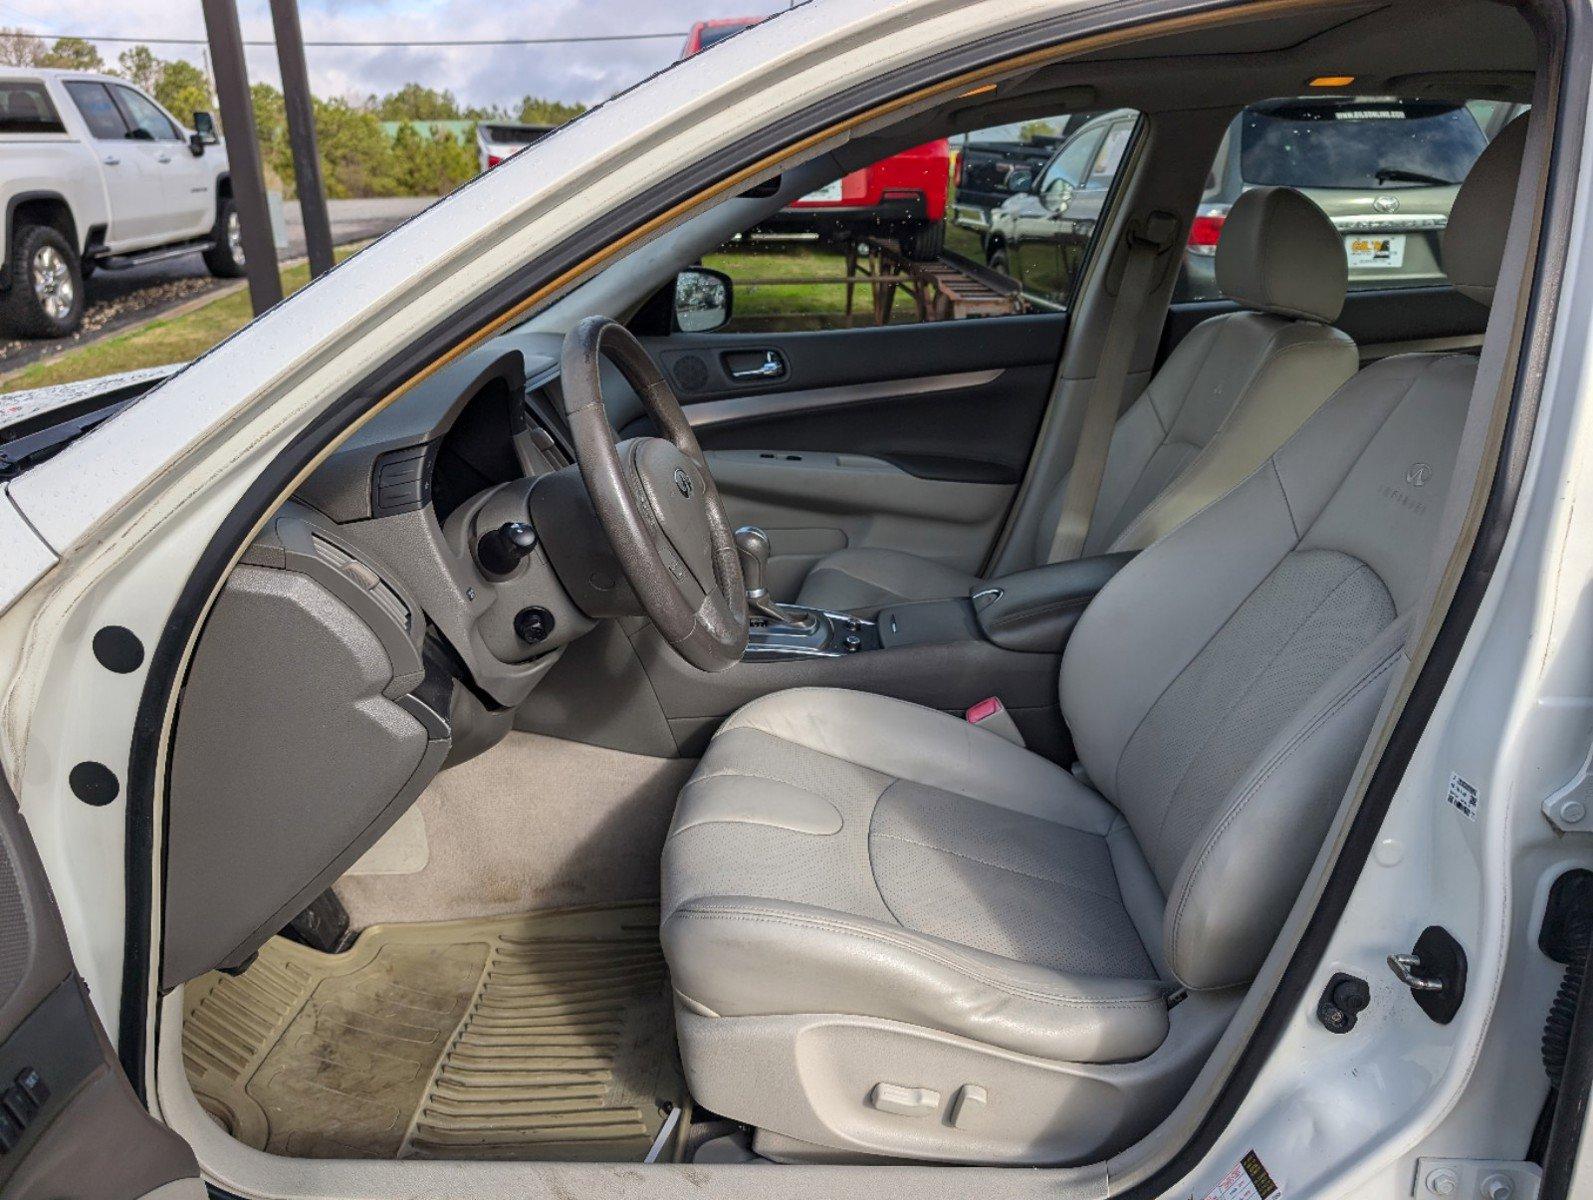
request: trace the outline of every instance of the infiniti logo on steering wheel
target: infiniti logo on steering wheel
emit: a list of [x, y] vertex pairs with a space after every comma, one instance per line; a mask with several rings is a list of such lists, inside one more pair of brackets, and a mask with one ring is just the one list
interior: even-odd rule
[[682, 467], [676, 467], [673, 477], [675, 484], [683, 497], [690, 498], [693, 490], [693, 482], [689, 474]]

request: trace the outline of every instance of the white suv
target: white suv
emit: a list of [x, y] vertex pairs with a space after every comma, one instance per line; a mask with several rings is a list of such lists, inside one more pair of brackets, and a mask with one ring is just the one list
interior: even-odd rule
[[0, 67], [0, 196], [5, 224], [0, 256], [0, 332], [45, 338], [67, 335], [79, 327], [84, 309], [83, 278], [96, 269], [115, 269], [191, 252], [202, 252], [209, 270], [218, 277], [242, 275], [244, 263], [225, 147], [215, 138], [210, 114], [194, 113], [195, 132], [187, 129], [143, 91], [113, 76], [72, 71]]

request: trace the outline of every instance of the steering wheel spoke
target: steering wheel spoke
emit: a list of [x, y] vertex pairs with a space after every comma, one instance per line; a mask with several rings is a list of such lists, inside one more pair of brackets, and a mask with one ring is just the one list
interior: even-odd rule
[[[660, 633], [692, 664], [706, 671], [722, 670], [741, 660], [749, 626], [745, 591], [732, 531], [700, 447], [669, 384], [634, 336], [609, 318], [591, 316], [566, 336], [562, 356], [562, 392], [580, 471], [595, 510], [629, 582]], [[601, 359], [611, 360], [640, 399], [662, 436], [618, 441], [601, 396]]]

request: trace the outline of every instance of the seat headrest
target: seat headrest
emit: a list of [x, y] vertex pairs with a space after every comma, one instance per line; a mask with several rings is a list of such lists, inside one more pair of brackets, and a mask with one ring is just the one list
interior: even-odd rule
[[1501, 131], [1477, 159], [1455, 197], [1442, 240], [1441, 261], [1450, 282], [1461, 293], [1485, 305], [1491, 305], [1502, 260], [1527, 134], [1527, 115], [1519, 116]]
[[1222, 230], [1216, 253], [1216, 278], [1219, 289], [1229, 299], [1250, 309], [1326, 323], [1339, 317], [1347, 288], [1347, 259], [1342, 239], [1322, 208], [1292, 188], [1267, 186], [1244, 191], [1232, 206]]

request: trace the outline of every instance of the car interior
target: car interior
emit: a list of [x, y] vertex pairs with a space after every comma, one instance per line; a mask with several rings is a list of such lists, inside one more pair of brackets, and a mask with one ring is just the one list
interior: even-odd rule
[[[1403, 657], [1456, 467], [1545, 52], [1520, 10], [1485, 0], [1355, 0], [1235, 10], [1189, 28], [1124, 30], [853, 132], [733, 198], [698, 209], [522, 321], [453, 357], [344, 440], [284, 502], [232, 571], [204, 625], [177, 707], [162, 843], [160, 1095], [164, 1114], [206, 1161], [263, 1179], [263, 1160], [395, 1161], [1098, 1165], [1155, 1133], [1217, 1048], [1315, 863]], [[1138, 118], [1061, 309], [827, 329], [723, 329], [743, 290], [700, 262], [794, 198], [900, 149], [979, 129], [1117, 109]], [[1400, 234], [1437, 252], [1444, 280], [1350, 286], [1343, 229], [1297, 188], [1254, 185], [1235, 198], [1214, 253], [1218, 299], [1170, 301], [1219, 147], [1248, 104], [1319, 93], [1521, 109], [1493, 131], [1444, 215]]]

